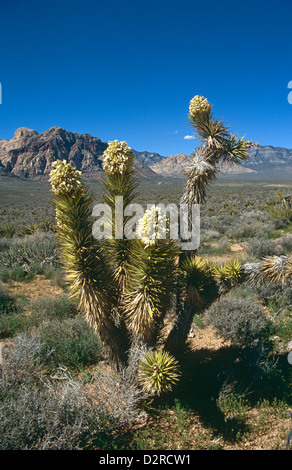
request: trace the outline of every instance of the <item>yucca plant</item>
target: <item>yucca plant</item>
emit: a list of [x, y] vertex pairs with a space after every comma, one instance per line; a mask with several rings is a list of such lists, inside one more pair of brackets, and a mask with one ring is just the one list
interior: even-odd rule
[[179, 366], [177, 360], [166, 351], [162, 350], [158, 351], [148, 351], [145, 356], [140, 362], [138, 372], [138, 380], [141, 386], [151, 395], [159, 395], [163, 392], [171, 390], [179, 380], [180, 374]]
[[123, 306], [127, 323], [131, 332], [144, 343], [150, 346], [154, 347], [158, 338], [166, 314], [170, 309], [175, 289], [176, 267], [176, 259], [178, 251], [175, 241], [160, 240], [149, 246], [145, 246], [139, 239], [133, 245], [133, 249], [131, 254], [129, 268], [128, 266], [129, 278], [123, 300]]
[[242, 266], [239, 260], [233, 260], [221, 265], [215, 264], [211, 268], [213, 278], [220, 282], [222, 284], [222, 288], [230, 286], [231, 287], [240, 281], [242, 274]]
[[256, 285], [259, 285], [268, 282], [285, 285], [291, 282], [292, 274], [292, 259], [285, 256], [271, 256], [267, 257], [256, 263], [246, 263], [243, 267], [244, 274], [248, 281]]
[[[116, 367], [127, 365], [132, 346], [151, 349], [139, 366], [139, 383], [149, 391], [159, 394], [171, 388], [179, 378], [178, 363], [174, 355], [186, 345], [189, 332], [194, 315], [200, 312], [220, 295], [220, 282], [229, 280], [229, 287], [240, 278], [241, 266], [234, 262], [224, 266], [221, 279], [215, 274], [222, 269], [204, 261], [193, 253], [182, 252], [179, 240], [170, 239], [170, 223], [157, 206], [145, 212], [138, 224], [136, 237], [125, 237], [125, 230], [129, 217], [124, 215], [124, 208], [134, 201], [137, 184], [133, 169], [134, 154], [125, 142], [114, 141], [109, 143], [103, 157], [103, 201], [111, 208], [111, 220], [106, 218], [105, 224], [112, 223], [113, 237], [96, 240], [92, 230], [94, 220], [92, 216], [93, 196], [83, 181], [80, 172], [64, 161], [56, 161], [50, 176], [56, 212], [56, 233], [58, 238], [70, 294], [76, 299], [87, 320], [97, 333], [109, 358]], [[237, 162], [247, 158], [247, 150], [251, 143], [230, 133], [226, 125], [212, 116], [212, 107], [206, 98], [195, 96], [190, 103], [190, 121], [202, 144], [193, 155], [193, 161], [187, 173], [188, 179], [181, 201], [190, 205], [204, 202], [208, 184], [216, 178], [219, 161]], [[170, 332], [166, 337], [162, 334], [166, 318], [175, 318]], [[122, 201], [117, 215], [117, 198]]]
[[212, 113], [213, 106], [202, 96], [197, 95], [190, 101], [189, 110], [189, 120], [190, 124], [201, 141], [201, 146], [197, 148], [193, 154], [193, 159], [187, 173], [187, 180], [182, 198], [182, 202], [190, 204], [200, 204], [205, 202], [207, 188], [210, 183], [216, 179], [218, 171], [218, 166], [220, 162], [224, 162], [232, 164], [239, 164], [243, 161], [248, 159], [248, 149], [257, 144], [231, 133], [229, 129], [223, 121], [215, 118]]
[[85, 314], [87, 321], [97, 332], [107, 353], [116, 365], [125, 362], [129, 345], [126, 337], [121, 335], [118, 325], [119, 321], [119, 313], [117, 309], [117, 290], [113, 278], [113, 272], [107, 260], [101, 245], [94, 237], [92, 233], [92, 207], [93, 199], [88, 189], [81, 181], [80, 173], [69, 164], [57, 160], [51, 173], [51, 182], [54, 195], [54, 204], [56, 209], [57, 235], [62, 253], [62, 261], [65, 268], [66, 277], [71, 297], [77, 300], [80, 308]]
[[[190, 101], [189, 110], [189, 121], [197, 136], [201, 142], [201, 146], [195, 150], [191, 163], [186, 173], [187, 179], [181, 201], [190, 207], [194, 204], [202, 204], [206, 201], [207, 190], [209, 185], [216, 180], [219, 169], [219, 164], [223, 162], [231, 164], [239, 164], [243, 161], [248, 159], [248, 149], [252, 146], [257, 144], [231, 133], [229, 129], [223, 121], [215, 118], [212, 112], [213, 107], [204, 96], [197, 95]], [[224, 268], [216, 266], [209, 266], [209, 272], [213, 281], [206, 283], [200, 297], [205, 305], [213, 301], [222, 292], [222, 288], [226, 289], [231, 288], [234, 284], [240, 280], [240, 268], [237, 264], [232, 264]], [[174, 343], [177, 343], [177, 338], [186, 339], [192, 317], [196, 311], [200, 311], [198, 306], [190, 305], [188, 298], [185, 302], [180, 300], [178, 303], [177, 318], [170, 335]], [[188, 254], [182, 253], [180, 260], [183, 266], [184, 261]]]
[[[108, 147], [103, 155], [103, 165], [104, 173], [102, 183], [104, 189], [103, 200], [110, 207], [112, 216], [110, 222], [111, 224], [113, 237], [105, 241], [105, 252], [111, 263], [114, 269], [113, 276], [118, 285], [121, 297], [127, 282], [127, 267], [131, 250], [132, 241], [124, 236], [124, 232], [128, 217], [123, 216], [125, 207], [132, 203], [135, 197], [137, 184], [133, 171], [133, 167], [134, 155], [131, 151], [126, 142], [120, 142], [116, 140], [109, 143]], [[116, 204], [116, 198], [121, 198], [121, 207]], [[116, 219], [121, 220], [121, 226], [116, 226]], [[117, 206], [120, 213], [116, 214]]]

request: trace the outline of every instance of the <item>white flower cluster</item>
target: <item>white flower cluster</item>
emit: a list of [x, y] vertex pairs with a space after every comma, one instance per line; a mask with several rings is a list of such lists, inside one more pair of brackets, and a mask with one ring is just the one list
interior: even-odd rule
[[109, 142], [107, 148], [103, 154], [103, 167], [105, 172], [109, 174], [123, 174], [128, 171], [132, 169], [134, 159], [134, 155], [130, 148], [125, 141], [114, 140]]
[[66, 162], [66, 160], [56, 160], [52, 165], [53, 168], [50, 173], [50, 181], [52, 188], [53, 193], [57, 195], [65, 194], [69, 194], [74, 195], [78, 189], [82, 186], [81, 172], [75, 169], [71, 164]]
[[211, 111], [211, 106], [207, 99], [202, 96], [196, 95], [195, 95], [190, 102], [189, 107], [189, 113], [191, 117], [195, 118], [203, 114], [207, 113]]
[[144, 216], [139, 220], [136, 233], [138, 238], [142, 239], [143, 243], [147, 246], [155, 244], [156, 240], [166, 238], [167, 228], [167, 219], [165, 211], [162, 211], [160, 207], [154, 205], [151, 209], [146, 210]]

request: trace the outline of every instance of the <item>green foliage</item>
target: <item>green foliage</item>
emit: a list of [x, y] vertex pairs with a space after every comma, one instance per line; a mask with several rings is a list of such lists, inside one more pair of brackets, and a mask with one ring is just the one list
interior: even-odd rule
[[23, 312], [17, 309], [10, 312], [11, 313], [0, 314], [0, 338], [11, 338], [19, 332], [24, 330], [27, 326], [26, 317]]
[[6, 288], [0, 284], [0, 338], [5, 338], [12, 337], [15, 333], [23, 328], [25, 323], [25, 317], [22, 310], [15, 300], [10, 294]]
[[60, 366], [64, 366], [73, 370], [79, 370], [84, 367], [89, 365], [98, 363], [101, 357], [102, 351], [101, 345], [93, 331], [83, 319], [79, 317], [68, 318], [61, 321], [56, 319], [42, 324], [39, 328], [39, 335], [42, 346], [40, 352], [40, 356], [52, 371]]
[[55, 297], [43, 296], [37, 298], [31, 301], [29, 305], [30, 314], [27, 319], [27, 322], [31, 328], [31, 326], [38, 326], [44, 322], [48, 322], [52, 320], [57, 320], [61, 321], [64, 319], [76, 317], [80, 313], [77, 308], [76, 304], [70, 300], [68, 296], [64, 294], [64, 295]]
[[26, 270], [23, 266], [16, 266], [12, 268], [10, 273], [10, 277], [13, 281], [22, 282], [27, 282], [31, 281], [34, 277], [34, 273]]
[[139, 240], [135, 240], [131, 254], [130, 261], [128, 268], [128, 281], [123, 300], [123, 308], [130, 330], [134, 332], [141, 340], [149, 345], [154, 345], [158, 331], [156, 327], [159, 327], [171, 304], [172, 296], [175, 289], [174, 281], [176, 273], [176, 265], [177, 247], [175, 241], [159, 240], [161, 242], [146, 248]]
[[55, 195], [54, 203], [56, 208], [57, 224], [57, 236], [62, 252], [62, 261], [65, 268], [65, 275], [70, 294], [78, 303], [80, 310], [84, 312], [89, 323], [97, 332], [112, 359], [117, 362], [122, 358], [128, 348], [127, 340], [120, 335], [116, 322], [114, 309], [116, 305], [117, 292], [113, 280], [113, 275], [101, 246], [92, 233], [92, 196], [86, 187], [81, 185], [75, 193], [73, 198], [70, 194], [63, 193]]
[[159, 395], [164, 392], [171, 390], [178, 380], [180, 375], [177, 361], [166, 351], [149, 351], [141, 361], [139, 366], [138, 375], [138, 379], [143, 388], [152, 395], [158, 394]]
[[3, 237], [8, 238], [12, 238], [16, 231], [15, 227], [10, 223], [4, 226], [0, 227], [0, 236]]
[[230, 341], [234, 344], [243, 346], [252, 344], [253, 340], [267, 338], [271, 331], [270, 324], [265, 315], [263, 309], [253, 298], [243, 297], [236, 297], [228, 293], [215, 302], [205, 313], [205, 322], [214, 328], [217, 334], [225, 339]]
[[15, 304], [14, 300], [10, 295], [8, 291], [4, 286], [0, 284], [0, 313], [8, 313], [14, 310], [14, 306]]
[[288, 221], [292, 221], [292, 207], [288, 206], [279, 206], [275, 204], [272, 203], [268, 205], [268, 210], [272, 217], [277, 218], [282, 218], [282, 217], [288, 220]]
[[226, 281], [231, 281], [238, 282], [240, 279], [242, 275], [242, 266], [240, 262], [240, 261], [235, 259], [223, 265], [218, 265], [214, 264], [212, 267], [212, 276], [216, 279], [223, 282]]
[[[17, 280], [21, 280], [26, 277], [28, 278], [34, 274], [38, 273], [41, 274], [46, 267], [57, 267], [59, 264], [59, 254], [56, 245], [55, 237], [49, 233], [34, 233], [21, 238], [14, 238], [6, 249], [0, 252], [0, 262], [4, 268], [8, 269], [12, 275], [12, 279]], [[15, 275], [11, 272], [16, 268]], [[17, 279], [18, 277], [22, 279]]]

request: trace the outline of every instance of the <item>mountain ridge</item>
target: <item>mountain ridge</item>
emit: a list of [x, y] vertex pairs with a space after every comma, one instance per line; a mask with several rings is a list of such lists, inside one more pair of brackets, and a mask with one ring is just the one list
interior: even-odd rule
[[[100, 178], [102, 174], [102, 155], [108, 144], [88, 133], [80, 134], [66, 130], [58, 126], [54, 126], [40, 134], [35, 130], [23, 127], [16, 129], [14, 136], [11, 140], [0, 139], [0, 176], [12, 176], [42, 180], [47, 180], [54, 161], [58, 159], [64, 159], [71, 163], [87, 177], [93, 179]], [[233, 165], [219, 164], [220, 176], [245, 176], [259, 178], [269, 177], [286, 179], [292, 177], [292, 149], [266, 145], [264, 146], [252, 147], [249, 151], [250, 158], [241, 165]], [[134, 169], [137, 175], [148, 178], [163, 177], [175, 177], [180, 178], [185, 177], [185, 171], [190, 164], [192, 157], [182, 153], [176, 155], [164, 156], [154, 152], [132, 150], [135, 156]]]
[[[0, 140], [0, 170], [2, 174], [9, 174], [23, 178], [42, 179], [47, 180], [54, 161], [58, 159], [65, 159], [86, 175], [94, 179], [100, 177], [102, 173], [102, 155], [108, 144], [95, 137], [88, 133], [80, 134], [66, 130], [58, 126], [54, 126], [40, 134], [35, 130], [22, 127], [16, 130], [13, 138], [9, 140]], [[137, 173], [141, 176], [148, 177], [155, 176], [152, 170], [140, 160], [135, 157], [134, 166]]]

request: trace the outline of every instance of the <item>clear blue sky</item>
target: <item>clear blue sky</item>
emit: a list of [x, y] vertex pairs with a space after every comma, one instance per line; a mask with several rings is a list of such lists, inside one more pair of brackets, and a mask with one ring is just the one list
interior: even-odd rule
[[228, 123], [232, 131], [263, 144], [292, 148], [292, 105], [288, 103], [288, 82], [292, 80], [292, 0], [263, 1], [163, 0], [53, 0], [47, 1], [0, 0], [0, 81], [2, 85], [2, 103], [0, 107], [0, 139], [11, 139], [17, 127], [34, 128], [40, 133], [55, 125], [80, 133], [90, 133], [106, 142], [116, 139], [125, 140], [134, 149], [160, 153], [165, 156], [182, 152], [190, 154], [199, 143], [195, 140], [188, 140], [183, 137], [193, 134], [187, 119], [189, 101], [196, 94], [205, 95], [214, 106], [214, 114]]

